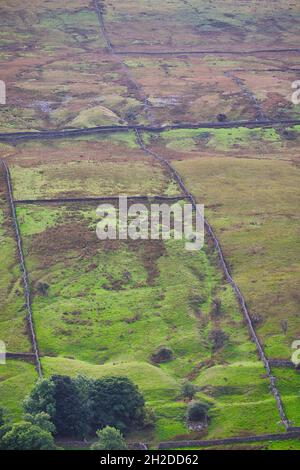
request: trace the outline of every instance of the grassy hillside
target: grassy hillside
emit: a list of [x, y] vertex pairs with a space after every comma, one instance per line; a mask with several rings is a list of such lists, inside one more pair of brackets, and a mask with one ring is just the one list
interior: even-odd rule
[[166, 171], [151, 158], [146, 156], [136, 145], [134, 133], [117, 133], [113, 135], [95, 136], [88, 138], [83, 137], [73, 140], [63, 140], [44, 142], [28, 142], [19, 144], [16, 148], [10, 147], [8, 151], [8, 160], [13, 182], [15, 199], [26, 199], [78, 197], [91, 197], [129, 195], [175, 195], [180, 193], [178, 188]]
[[[138, 242], [98, 241], [95, 232], [95, 208], [75, 205], [55, 207], [37, 205], [29, 208], [19, 206], [18, 214], [33, 294], [33, 310], [40, 352], [47, 357], [42, 360], [46, 373], [85, 373], [92, 376], [120, 373], [131, 377], [144, 390], [148, 402], [156, 410], [159, 419], [154, 435], [149, 438], [157, 441], [188, 433], [185, 421], [186, 404], [180, 397], [180, 390], [183, 380], [189, 379], [199, 386], [199, 395], [212, 403], [215, 410], [209, 430], [208, 437], [275, 430], [279, 430], [277, 410], [261, 365], [257, 360], [254, 344], [250, 340], [231, 288], [225, 284], [216, 263], [215, 253], [208, 248], [199, 252], [186, 252], [182, 243], [172, 240], [163, 242], [143, 241]], [[171, 348], [173, 357], [165, 363], [156, 362], [154, 355], [161, 346]], [[222, 334], [221, 345], [214, 339], [216, 330]], [[223, 370], [228, 370], [228, 377], [222, 378]], [[42, 284], [49, 287], [41, 289]]]
[[0, 284], [0, 331], [0, 340], [4, 341], [8, 352], [26, 352], [30, 351], [30, 344], [27, 333], [26, 326], [26, 318], [27, 312], [24, 306], [24, 295], [19, 264], [17, 249], [6, 193], [6, 184], [4, 178], [3, 168], [0, 164], [0, 262], [1, 269]]
[[31, 391], [37, 378], [37, 374], [33, 365], [22, 361], [12, 360], [8, 360], [6, 365], [0, 365], [0, 406], [5, 409], [6, 416], [8, 419], [16, 421], [21, 419], [23, 413], [22, 402], [27, 394]]

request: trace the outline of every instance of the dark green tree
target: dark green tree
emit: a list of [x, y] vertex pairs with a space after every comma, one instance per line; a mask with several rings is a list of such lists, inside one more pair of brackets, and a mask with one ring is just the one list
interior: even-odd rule
[[94, 380], [84, 376], [78, 375], [75, 379], [73, 379], [74, 383], [77, 388], [81, 402], [83, 419], [86, 420], [82, 424], [83, 430], [82, 428], [82, 433], [83, 437], [87, 436], [91, 430], [92, 413], [91, 406], [91, 392]]
[[118, 428], [123, 432], [127, 431], [132, 427], [142, 425], [145, 412], [145, 405], [143, 397], [138, 388], [132, 381], [125, 377], [106, 377], [95, 381], [91, 391], [92, 425], [94, 430], [108, 426], [112, 426]]
[[4, 408], [0, 407], [0, 427], [2, 427], [4, 425], [5, 421], [4, 416], [5, 418], [5, 412]]
[[119, 430], [113, 427], [107, 426], [101, 430], [98, 430], [96, 433], [98, 437], [98, 441], [91, 446], [91, 450], [126, 450], [127, 446], [122, 434]]
[[56, 448], [54, 442], [53, 436], [48, 432], [44, 430], [39, 427], [28, 422], [23, 421], [19, 423], [12, 425], [10, 429], [3, 435], [0, 442], [0, 446], [2, 450], [53, 450]]
[[67, 376], [54, 375], [51, 379], [54, 385], [54, 395], [56, 407], [56, 413], [53, 422], [56, 428], [57, 434], [61, 436], [72, 436], [81, 438], [85, 437], [88, 431], [88, 423], [89, 417], [87, 416], [87, 412], [84, 401], [82, 401], [80, 391], [73, 380]]
[[56, 405], [54, 393], [55, 389], [54, 383], [49, 379], [40, 379], [35, 385], [29, 396], [25, 400], [23, 403], [23, 406], [26, 413], [33, 415], [43, 412], [47, 414], [50, 418], [52, 422], [54, 421], [56, 412]]
[[50, 417], [47, 413], [43, 412], [41, 412], [34, 415], [28, 413], [24, 415], [24, 421], [29, 422], [34, 425], [37, 426], [51, 434], [55, 434], [56, 430], [54, 424], [51, 422]]
[[188, 420], [194, 422], [207, 422], [208, 418], [208, 413], [210, 406], [210, 405], [204, 402], [196, 401], [194, 401], [189, 404], [188, 408], [187, 413]]

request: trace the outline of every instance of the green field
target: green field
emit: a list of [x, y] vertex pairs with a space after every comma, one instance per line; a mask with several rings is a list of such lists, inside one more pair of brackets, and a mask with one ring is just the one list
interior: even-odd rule
[[[95, 235], [95, 208], [75, 205], [55, 207], [36, 206], [18, 208], [18, 214], [33, 294], [32, 304], [40, 352], [46, 356], [42, 361], [46, 374], [57, 372], [72, 374], [83, 373], [94, 376], [119, 373], [130, 376], [144, 390], [148, 402], [156, 411], [159, 418], [155, 432], [150, 438], [157, 441], [188, 433], [185, 423], [186, 404], [180, 397], [180, 388], [183, 380], [192, 379], [199, 387], [199, 396], [211, 402], [215, 410], [207, 436], [220, 436], [271, 430], [280, 430], [275, 402], [269, 391], [263, 368], [257, 359], [254, 345], [248, 340], [248, 334], [232, 291], [224, 282], [216, 264], [216, 254], [207, 248], [199, 252], [187, 252], [181, 243], [173, 240], [158, 243], [153, 241], [127, 242], [112, 241], [100, 242]], [[161, 345], [170, 348], [173, 353], [172, 359], [162, 364], [154, 363], [153, 355]], [[225, 333], [224, 344], [217, 348], [211, 336], [216, 329]], [[219, 371], [228, 370], [228, 383], [221, 387]], [[214, 312], [214, 302], [217, 298], [220, 303], [219, 313]], [[41, 283], [48, 285], [46, 293], [40, 289]], [[241, 384], [237, 387], [233, 386], [234, 379]], [[212, 374], [207, 386], [207, 375]], [[180, 272], [176, 269], [180, 262]]]
[[[293, 341], [300, 338], [299, 287], [300, 271], [299, 218], [300, 188], [299, 161], [300, 125], [286, 125], [284, 119], [298, 120], [300, 106], [292, 103], [292, 84], [298, 77], [298, 27], [300, 11], [297, 1], [277, 0], [273, 9], [269, 1], [219, 0], [117, 1], [61, 0], [15, 0], [0, 7], [4, 25], [0, 33], [2, 79], [7, 85], [7, 104], [1, 105], [0, 132], [90, 130], [88, 134], [58, 138], [12, 139], [0, 145], [0, 156], [9, 167], [30, 288], [34, 327], [44, 375], [129, 376], [140, 388], [157, 417], [155, 429], [134, 432], [127, 438], [132, 442], [148, 442], [152, 448], [165, 440], [209, 439], [285, 432], [267, 376], [230, 283], [226, 281], [211, 239], [207, 235], [202, 251], [186, 251], [183, 240], [99, 240], [96, 235], [96, 201], [67, 202], [63, 199], [128, 196], [185, 197], [169, 169], [155, 154], [170, 162], [198, 203], [205, 205], [205, 215], [220, 242], [229, 270], [244, 296], [255, 329], [268, 359], [291, 361]], [[0, 339], [9, 353], [31, 353], [20, 261], [4, 175], [0, 166]], [[23, 401], [38, 377], [30, 361], [10, 359], [0, 367], [0, 403], [11, 420], [20, 420]], [[290, 424], [300, 426], [299, 370], [288, 367], [271, 368]], [[197, 387], [196, 398], [210, 404], [210, 419], [206, 429], [195, 431], [187, 423], [188, 400], [181, 397], [182, 386], [187, 380]], [[218, 447], [268, 450], [299, 449], [299, 441], [295, 440]], [[157, 132], [142, 132], [143, 141], [153, 156], [143, 150], [132, 127], [138, 125], [164, 127]], [[103, 131], [91, 134], [91, 127], [123, 125], [120, 132]], [[255, 127], [244, 124], [229, 122], [253, 120]], [[261, 128], [262, 120], [272, 120], [269, 127]], [[214, 126], [224, 121], [229, 128]], [[168, 125], [176, 125], [181, 128], [172, 131]], [[41, 199], [60, 199], [50, 203]]]
[[180, 190], [166, 171], [151, 158], [146, 156], [136, 145], [134, 133], [117, 133], [112, 135], [97, 136], [86, 138], [82, 137], [74, 140], [63, 140], [44, 142], [28, 142], [20, 144], [14, 148], [8, 147], [7, 152], [14, 189], [14, 199], [52, 199], [56, 198], [89, 197], [128, 195], [173, 195], [180, 194]]
[[1, 326], [0, 340], [5, 342], [7, 352], [26, 352], [30, 351], [30, 345], [26, 325], [26, 310], [24, 306], [24, 293], [21, 281], [21, 275], [18, 262], [19, 262], [10, 213], [7, 203], [6, 192], [6, 187], [1, 165], [0, 170], [0, 264], [1, 268], [0, 285], [0, 328]]
[[0, 365], [0, 406], [4, 408], [6, 413], [5, 417], [11, 420], [16, 421], [21, 419], [23, 412], [22, 403], [25, 397], [32, 389], [37, 379], [37, 374], [33, 365], [22, 361], [12, 360], [8, 360], [6, 365]]
[[[293, 160], [281, 158], [284, 154], [288, 155], [293, 153], [295, 143], [299, 141], [298, 127], [292, 130], [297, 140], [286, 141], [275, 130], [213, 130], [199, 148], [203, 130], [183, 131], [170, 131], [162, 134], [160, 139], [153, 138], [153, 147], [172, 160], [174, 165], [183, 177], [188, 187], [200, 203], [205, 204], [207, 218], [219, 238], [232, 273], [245, 296], [253, 319], [257, 321], [256, 328], [263, 343], [268, 356], [272, 358], [290, 359], [291, 355], [291, 345], [299, 333], [299, 325], [297, 280], [299, 276], [299, 258], [295, 252], [299, 252], [298, 246], [299, 202], [300, 195], [299, 188], [300, 179], [296, 154]], [[196, 147], [190, 152], [184, 151], [185, 145]], [[256, 141], [260, 149], [253, 150]], [[284, 320], [287, 324], [287, 328], [283, 329]], [[213, 158], [209, 152], [214, 152]]]

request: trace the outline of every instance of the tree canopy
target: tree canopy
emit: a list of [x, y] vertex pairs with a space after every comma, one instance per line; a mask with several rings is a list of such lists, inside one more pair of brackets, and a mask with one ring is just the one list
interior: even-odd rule
[[[37, 425], [47, 431], [55, 432], [59, 436], [65, 436], [83, 438], [99, 429], [109, 426], [115, 427], [122, 432], [128, 432], [132, 427], [140, 426], [149, 421], [143, 397], [137, 386], [129, 379], [125, 377], [107, 377], [95, 380], [80, 376], [74, 379], [67, 376], [55, 375], [48, 379], [39, 380], [24, 403], [26, 418], [32, 425]], [[52, 422], [54, 427], [50, 428]]]
[[23, 421], [8, 427], [8, 429], [1, 438], [0, 445], [1, 449], [10, 450], [53, 450], [56, 448], [55, 446], [53, 437], [50, 433], [29, 422]]
[[98, 441], [91, 446], [91, 450], [126, 450], [127, 446], [125, 441], [120, 431], [113, 427], [108, 426], [100, 430], [97, 431]]
[[93, 429], [101, 428], [108, 426], [114, 426], [123, 432], [127, 431], [134, 425], [141, 425], [143, 422], [145, 407], [144, 399], [137, 386], [132, 381], [125, 377], [106, 377], [101, 379], [95, 380], [91, 389], [92, 423]]

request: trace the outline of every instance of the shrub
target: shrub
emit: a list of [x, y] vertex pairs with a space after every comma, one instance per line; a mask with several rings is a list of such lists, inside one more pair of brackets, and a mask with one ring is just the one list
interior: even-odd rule
[[157, 363], [162, 363], [167, 362], [173, 359], [173, 352], [170, 348], [162, 346], [163, 347], [158, 348], [152, 355], [151, 358], [152, 362]]
[[36, 289], [38, 293], [44, 296], [45, 296], [49, 293], [48, 292], [50, 286], [47, 283], [39, 282], [38, 281]]
[[157, 418], [155, 412], [152, 408], [148, 407], [147, 406], [144, 410], [143, 421], [143, 428], [151, 428], [155, 427], [156, 420]]
[[227, 115], [225, 114], [221, 114], [223, 113], [217, 115], [217, 119], [219, 122], [223, 122], [227, 120]]
[[263, 317], [259, 314], [253, 314], [251, 317], [252, 322], [254, 327], [256, 327], [262, 324], [263, 322]]
[[197, 391], [197, 387], [193, 384], [190, 382], [185, 382], [182, 387], [181, 393], [183, 398], [185, 398], [191, 400], [193, 399]]
[[212, 342], [213, 346], [213, 351], [216, 351], [222, 348], [225, 344], [225, 343], [228, 339], [228, 337], [224, 331], [220, 329], [216, 329], [211, 331], [209, 338]]
[[217, 317], [221, 316], [222, 312], [222, 308], [221, 310], [222, 304], [220, 299], [216, 297], [213, 301], [212, 311], [212, 315], [216, 317]]
[[125, 441], [120, 431], [113, 427], [108, 426], [100, 430], [99, 429], [96, 433], [98, 437], [98, 441], [91, 446], [91, 450], [126, 450], [127, 446]]
[[206, 403], [198, 401], [193, 401], [195, 402], [190, 403], [188, 407], [187, 413], [187, 417], [189, 421], [193, 422], [207, 421], [208, 415], [208, 413], [210, 406]]

